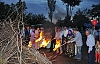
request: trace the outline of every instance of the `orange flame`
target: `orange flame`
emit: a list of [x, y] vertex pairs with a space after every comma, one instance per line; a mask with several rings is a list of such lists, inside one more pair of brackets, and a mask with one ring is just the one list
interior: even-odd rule
[[29, 41], [28, 48], [32, 47], [32, 43], [33, 42]]
[[39, 38], [34, 41], [37, 42], [41, 41], [43, 33], [41, 31], [40, 33], [40, 37]]
[[40, 44], [40, 47], [45, 47], [49, 44], [50, 40], [51, 39], [45, 39], [44, 37], [42, 44]]
[[61, 41], [56, 39], [56, 44], [54, 49], [52, 50], [55, 51], [60, 47], [60, 43]]

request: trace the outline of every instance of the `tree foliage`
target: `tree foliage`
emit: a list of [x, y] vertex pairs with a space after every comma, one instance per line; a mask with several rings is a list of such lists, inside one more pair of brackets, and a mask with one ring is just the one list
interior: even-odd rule
[[15, 21], [16, 18], [19, 19], [17, 18], [21, 19], [20, 22], [22, 19], [21, 18], [23, 17], [23, 22], [24, 20], [25, 24], [33, 25], [36, 24], [40, 24], [44, 23], [46, 18], [45, 17], [43, 14], [37, 14], [29, 13], [25, 13], [25, 12], [27, 8], [25, 1], [23, 2], [20, 0], [18, 0], [20, 1], [15, 4], [12, 3], [11, 5], [7, 4], [3, 3], [5, 2], [0, 2], [0, 20], [3, 21], [3, 19], [11, 18], [12, 21]]
[[52, 24], [53, 11], [54, 13], [55, 9], [56, 0], [47, 0], [48, 2], [49, 11], [48, 16], [51, 21]]
[[16, 3], [17, 11], [17, 12], [21, 12], [21, 13], [25, 11], [25, 9], [27, 9], [25, 1], [21, 2], [23, 1], [19, 0], [20, 1]]
[[65, 25], [68, 25], [72, 22], [70, 22], [72, 14], [73, 7], [78, 6], [80, 4], [81, 0], [61, 0], [62, 2], [66, 4], [66, 10], [67, 14], [65, 18], [65, 23], [68, 23]]
[[4, 19], [8, 12], [10, 7], [10, 5], [3, 3], [5, 2], [0, 2], [0, 19]]
[[65, 3], [66, 3], [71, 6], [75, 6], [80, 4], [81, 0], [60, 0], [63, 1]]
[[42, 14], [36, 14], [28, 13], [25, 17], [25, 23], [29, 24], [29, 25], [42, 24], [46, 21], [46, 19], [44, 15]]
[[84, 23], [86, 23], [90, 21], [89, 17], [93, 17], [91, 18], [96, 17], [98, 17], [96, 16], [100, 17], [100, 3], [96, 5], [93, 4], [92, 7], [92, 9], [85, 9], [81, 11], [80, 9], [77, 11], [73, 18], [73, 24], [72, 22], [73, 26], [84, 26]]
[[82, 11], [79, 9], [76, 13], [73, 18], [73, 25], [76, 26], [84, 26], [84, 23], [89, 21], [89, 19], [86, 15], [87, 11], [87, 9], [85, 9]]
[[[79, 9], [74, 16], [72, 21], [66, 22], [66, 20], [58, 20], [57, 25], [62, 26], [74, 26], [72, 27], [80, 26], [84, 26], [84, 22], [85, 23], [90, 21], [88, 17], [87, 16], [88, 9], [85, 9], [81, 11], [80, 9]], [[65, 22], [64, 23], [64, 21], [65, 21]]]
[[14, 22], [14, 18], [15, 20], [17, 16], [18, 17], [20, 15], [24, 14], [24, 12], [27, 7], [26, 8], [26, 3], [21, 1], [22, 0], [18, 0], [20, 1], [15, 4], [12, 3], [11, 5], [7, 4], [3, 3], [5, 2], [0, 2], [0, 17], [1, 21], [3, 19], [8, 19], [8, 17], [12, 19]]
[[87, 11], [89, 12], [88, 13], [90, 17], [95, 17], [99, 16], [100, 18], [100, 3], [96, 5], [94, 4], [92, 5], [92, 9]]

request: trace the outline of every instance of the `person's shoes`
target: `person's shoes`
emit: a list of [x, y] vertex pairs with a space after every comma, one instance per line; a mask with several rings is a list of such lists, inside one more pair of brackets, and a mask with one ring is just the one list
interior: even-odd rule
[[73, 57], [73, 59], [78, 59], [75, 57]]
[[81, 59], [77, 59], [77, 61], [81, 61]]
[[97, 62], [97, 60], [94, 61]]
[[62, 52], [59, 53], [62, 54]]
[[100, 63], [99, 59], [97, 62], [100, 64]]
[[67, 55], [67, 53], [64, 54]]
[[57, 51], [55, 54], [59, 54]]
[[72, 57], [70, 54], [69, 57]]

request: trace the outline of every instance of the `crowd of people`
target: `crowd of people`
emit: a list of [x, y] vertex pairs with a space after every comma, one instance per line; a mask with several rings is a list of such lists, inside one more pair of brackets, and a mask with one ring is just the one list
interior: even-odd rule
[[[39, 27], [35, 29], [36, 28], [28, 26], [24, 28], [21, 31], [22, 37], [24, 41], [24, 44], [28, 45], [30, 40], [31, 44], [32, 42], [32, 47], [36, 49], [37, 50], [41, 48], [40, 44], [41, 45], [44, 39], [45, 40], [47, 41], [45, 42], [49, 43], [45, 46], [43, 47], [48, 47], [50, 49], [50, 53], [51, 51], [55, 51], [56, 54], [61, 54], [63, 53], [69, 56], [69, 57], [73, 57], [73, 59], [77, 59], [77, 61], [81, 61], [82, 57], [82, 44], [83, 46], [82, 36], [81, 32], [77, 29], [79, 28], [69, 28], [71, 27], [67, 28], [66, 26], [62, 27], [58, 27], [50, 28], [52, 27], [46, 28], [42, 28], [44, 27], [39, 28]], [[94, 59], [96, 62], [100, 62], [100, 29], [98, 29], [98, 31], [94, 29], [96, 28], [92, 27], [91, 29], [86, 29], [85, 33], [87, 37], [86, 44], [88, 48], [88, 53], [87, 51], [89, 60], [88, 63], [90, 64], [94, 64]], [[58, 47], [56, 46], [59, 45]]]

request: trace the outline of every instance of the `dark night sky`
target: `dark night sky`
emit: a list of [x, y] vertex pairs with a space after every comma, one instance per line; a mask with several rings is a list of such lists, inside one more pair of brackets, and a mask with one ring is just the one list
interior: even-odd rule
[[[23, 0], [21, 1], [25, 1], [27, 6], [27, 11], [30, 12], [37, 14], [44, 14], [47, 18], [48, 16], [48, 12], [49, 10], [48, 9], [47, 0]], [[91, 9], [92, 4], [96, 4], [100, 3], [100, 0], [83, 0], [80, 4], [80, 5], [75, 7], [73, 11], [73, 15], [78, 9], [80, 9], [82, 10], [86, 8]], [[63, 2], [60, 0], [56, 0], [57, 2], [56, 3], [56, 7], [55, 14], [61, 15], [61, 18], [65, 17], [66, 13], [66, 8], [64, 4], [63, 6]], [[7, 4], [14, 3], [18, 2], [18, 0], [0, 0], [0, 2], [5, 2]], [[57, 13], [60, 12], [59, 14]]]

